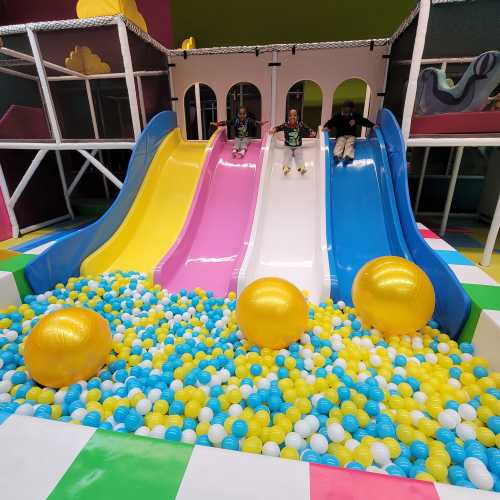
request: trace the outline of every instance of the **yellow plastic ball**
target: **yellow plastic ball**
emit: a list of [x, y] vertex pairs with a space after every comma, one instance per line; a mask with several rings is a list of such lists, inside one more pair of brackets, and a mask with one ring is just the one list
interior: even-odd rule
[[80, 380], [86, 380], [95, 375], [104, 364], [110, 352], [112, 341], [110, 329], [106, 320], [96, 312], [83, 308], [73, 307], [55, 311], [41, 318], [26, 339], [24, 351], [25, 364], [30, 375], [41, 385], [58, 388], [70, 385]]
[[425, 326], [432, 316], [435, 305], [435, 297], [432, 284], [426, 274], [415, 264], [400, 257], [392, 256], [387, 256], [374, 259], [363, 266], [358, 272], [352, 286], [352, 299], [358, 314], [365, 323], [389, 335], [402, 335], [412, 333]]
[[306, 329], [308, 317], [308, 308], [304, 297], [298, 288], [291, 283], [281, 278], [269, 277], [257, 279], [245, 288], [237, 300], [236, 318], [241, 330], [249, 342], [258, 346], [279, 349], [286, 347], [299, 339]]

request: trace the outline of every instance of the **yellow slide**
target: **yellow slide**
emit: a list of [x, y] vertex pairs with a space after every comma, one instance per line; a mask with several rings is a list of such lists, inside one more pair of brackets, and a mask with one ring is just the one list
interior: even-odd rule
[[150, 273], [175, 242], [183, 226], [193, 199], [210, 141], [189, 142], [182, 139], [178, 127], [167, 136], [157, 151], [135, 200], [128, 214], [114, 235], [102, 246], [81, 263], [81, 275], [94, 275], [105, 272], [118, 270]]

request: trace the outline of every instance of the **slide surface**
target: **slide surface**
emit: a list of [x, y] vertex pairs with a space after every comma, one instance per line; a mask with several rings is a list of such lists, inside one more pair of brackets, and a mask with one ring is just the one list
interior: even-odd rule
[[197, 287], [213, 291], [216, 296], [224, 296], [230, 291], [236, 291], [237, 277], [248, 244], [257, 196], [263, 154], [262, 141], [251, 142], [244, 159], [234, 159], [232, 155], [233, 142], [227, 142], [226, 129], [220, 129], [207, 156], [206, 162], [187, 221], [177, 241], [155, 270], [155, 281], [172, 292], [178, 292], [181, 288], [193, 289]]
[[[368, 139], [357, 139], [355, 146], [355, 160], [346, 167], [343, 162], [333, 164], [333, 154], [328, 155], [326, 176], [327, 180], [327, 227], [330, 268], [332, 277], [332, 296], [336, 301], [342, 300], [352, 305], [351, 292], [352, 283], [358, 271], [367, 262], [382, 255], [396, 255], [406, 258], [410, 257], [400, 226], [394, 198], [388, 195], [392, 189], [392, 182], [381, 133], [375, 128], [375, 133]], [[333, 151], [335, 142], [331, 140], [329, 148]]]
[[116, 232], [104, 245], [83, 261], [80, 272], [84, 275], [93, 275], [114, 270], [135, 271], [150, 273], [175, 242], [183, 226], [194, 196], [209, 144], [204, 141], [190, 142], [182, 140], [179, 128], [167, 136], [159, 148], [152, 162], [145, 179], [129, 212]]
[[26, 266], [25, 272], [26, 276], [35, 293], [42, 293], [52, 288], [59, 282], [66, 282], [70, 276], [80, 276], [80, 265], [83, 260], [107, 241], [115, 232], [123, 221], [133, 203], [147, 173], [153, 158], [168, 133], [176, 127], [176, 114], [167, 110], [158, 114], [149, 122], [140, 137], [132, 153], [123, 187], [114, 202], [104, 215], [94, 223], [71, 234], [62, 238]]
[[468, 316], [470, 308], [470, 300], [451, 270], [427, 244], [419, 232], [412, 212], [408, 188], [406, 157], [404, 143], [398, 123], [390, 111], [384, 109], [379, 112], [378, 121], [380, 128], [374, 130], [368, 139], [356, 141], [356, 159], [349, 168], [332, 163], [334, 141], [330, 141], [326, 154], [327, 212], [327, 227], [328, 249], [332, 282], [332, 296], [334, 300], [343, 300], [352, 305], [351, 290], [352, 282], [359, 268], [371, 259], [386, 255], [397, 255], [413, 261], [427, 273], [434, 287], [436, 298], [435, 318], [446, 332], [456, 339]]
[[287, 279], [303, 290], [308, 290], [312, 300], [319, 301], [328, 297], [330, 292], [330, 281], [326, 243], [325, 198], [325, 179], [324, 170], [325, 147], [323, 138], [304, 140], [303, 153], [308, 172], [302, 177], [294, 166], [286, 178], [282, 173], [284, 145], [270, 137], [266, 145], [256, 210], [249, 246], [238, 279], [238, 292], [257, 278], [274, 276]]

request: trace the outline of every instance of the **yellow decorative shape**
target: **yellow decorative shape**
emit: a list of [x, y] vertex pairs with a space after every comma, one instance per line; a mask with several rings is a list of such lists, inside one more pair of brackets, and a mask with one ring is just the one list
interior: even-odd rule
[[79, 0], [76, 7], [77, 14], [78, 18], [88, 18], [106, 16], [113, 16], [122, 14], [143, 31], [147, 33], [147, 25], [145, 19], [139, 11], [137, 6], [135, 0]]
[[91, 49], [86, 46], [75, 46], [75, 49], [71, 51], [69, 55], [65, 60], [65, 64], [66, 68], [88, 75], [99, 74], [106, 74], [111, 72], [111, 68], [107, 63], [103, 62], [99, 55], [92, 52]]
[[183, 41], [181, 47], [182, 49], [187, 50], [193, 49], [197, 48], [195, 39], [192, 35], [184, 40]]

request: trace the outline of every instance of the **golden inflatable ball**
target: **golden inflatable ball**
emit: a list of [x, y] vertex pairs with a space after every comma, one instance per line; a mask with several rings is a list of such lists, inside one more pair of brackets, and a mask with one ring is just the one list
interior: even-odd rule
[[81, 380], [86, 380], [97, 374], [106, 361], [111, 349], [112, 341], [111, 332], [107, 321], [97, 313], [91, 310], [78, 307], [72, 307], [55, 311], [42, 317], [26, 338], [24, 349], [25, 365], [32, 378], [41, 385], [56, 388], [64, 387]]
[[365, 324], [371, 326], [388, 335], [401, 335], [413, 333], [424, 326], [432, 317], [435, 305], [435, 295], [431, 281], [421, 268], [404, 258], [393, 256], [385, 256], [374, 259], [366, 264], [358, 271], [352, 286], [352, 299], [357, 312]]
[[238, 298], [236, 309], [236, 318], [240, 328], [246, 338], [251, 344], [274, 349], [284, 348], [299, 339], [306, 329], [308, 320], [308, 308], [305, 298], [298, 288], [286, 280], [274, 277], [264, 277], [256, 280], [246, 287]]

